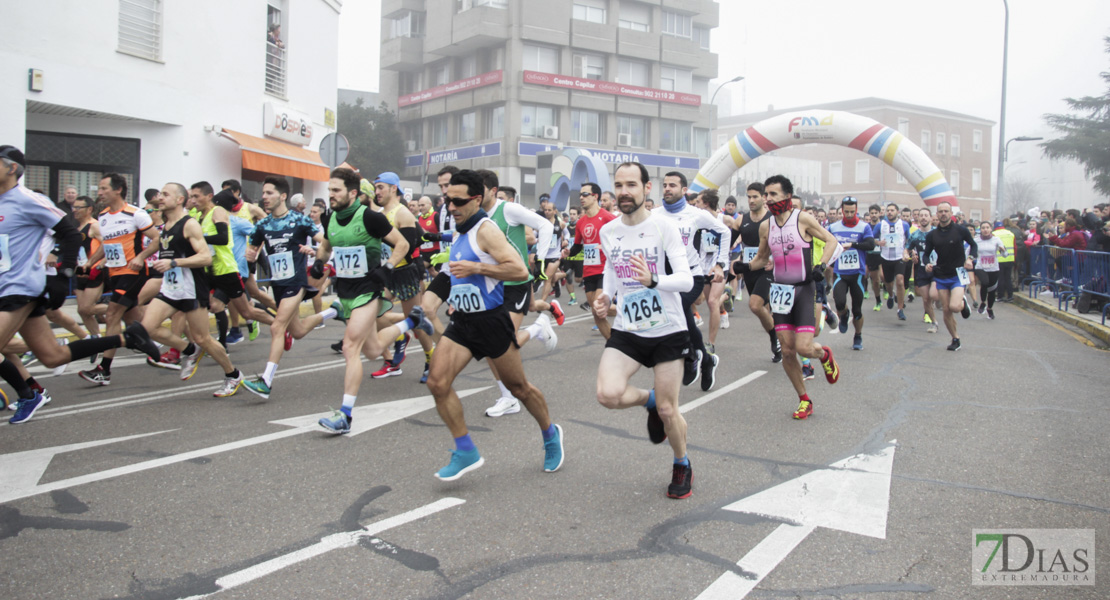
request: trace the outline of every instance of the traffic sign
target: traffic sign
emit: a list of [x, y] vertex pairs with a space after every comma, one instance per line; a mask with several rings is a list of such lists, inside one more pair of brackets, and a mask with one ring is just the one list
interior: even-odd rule
[[350, 151], [350, 147], [349, 142], [345, 136], [341, 134], [332, 132], [326, 135], [321, 142], [319, 152], [322, 162], [330, 168], [335, 168], [344, 162], [348, 156]]

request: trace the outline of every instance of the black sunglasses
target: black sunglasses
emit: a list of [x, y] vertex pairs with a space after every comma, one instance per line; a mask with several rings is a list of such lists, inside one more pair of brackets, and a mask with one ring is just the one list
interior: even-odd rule
[[595, 195], [596, 194], [583, 192], [578, 195], [581, 197], [586, 197]]
[[477, 195], [464, 198], [447, 197], [446, 200], [456, 207], [464, 206], [474, 199], [482, 197]]

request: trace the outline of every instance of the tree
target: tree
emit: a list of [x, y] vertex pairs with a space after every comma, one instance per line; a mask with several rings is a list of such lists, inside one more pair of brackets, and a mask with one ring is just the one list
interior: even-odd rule
[[[1046, 122], [1060, 133], [1062, 137], [1039, 144], [1044, 150], [1044, 155], [1055, 159], [1064, 158], [1074, 160], [1084, 165], [1087, 177], [1093, 179], [1095, 189], [1102, 195], [1110, 196], [1110, 70], [1099, 74], [1108, 86], [1107, 92], [1100, 96], [1064, 99], [1073, 114], [1045, 114]], [[1110, 54], [1110, 36], [1103, 39]]]
[[361, 98], [353, 105], [343, 103], [338, 106], [337, 123], [338, 131], [347, 137], [351, 147], [347, 162], [359, 169], [363, 177], [372, 181], [377, 174], [388, 171], [400, 173], [404, 170], [403, 140], [398, 127], [395, 114], [389, 110], [384, 102], [377, 108], [364, 106]]
[[[1009, 214], [1025, 214], [1029, 209], [1039, 205], [1038, 200], [1040, 193], [1038, 189], [1038, 182], [1032, 182], [1021, 177], [1007, 177], [1004, 184], [1006, 188], [1005, 195], [1006, 204], [1010, 207]], [[1007, 215], [999, 215], [998, 218], [1000, 218]]]

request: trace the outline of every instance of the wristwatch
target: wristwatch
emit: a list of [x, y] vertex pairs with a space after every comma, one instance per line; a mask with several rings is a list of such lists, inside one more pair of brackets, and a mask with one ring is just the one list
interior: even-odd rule
[[172, 268], [176, 268], [178, 267], [177, 263], [175, 259], [171, 259], [170, 263], [170, 267]]
[[659, 282], [658, 275], [653, 273], [649, 284], [647, 287], [650, 289], [656, 288]]

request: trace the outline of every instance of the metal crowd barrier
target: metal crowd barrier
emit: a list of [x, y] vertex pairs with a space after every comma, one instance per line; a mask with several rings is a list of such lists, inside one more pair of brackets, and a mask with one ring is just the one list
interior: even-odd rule
[[1028, 276], [1022, 280], [1022, 285], [1029, 284], [1029, 298], [1035, 298], [1043, 291], [1052, 291], [1057, 301], [1059, 310], [1067, 311], [1070, 303], [1077, 300], [1084, 294], [1103, 298], [1107, 300], [1101, 312], [1101, 321], [1104, 326], [1110, 309], [1110, 252], [1081, 251], [1053, 246], [1036, 246], [1029, 249], [1028, 266]]

